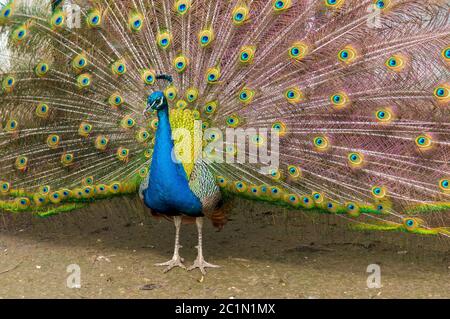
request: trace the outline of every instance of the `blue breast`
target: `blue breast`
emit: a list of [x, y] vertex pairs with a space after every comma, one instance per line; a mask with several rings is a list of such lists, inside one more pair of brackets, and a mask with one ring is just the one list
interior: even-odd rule
[[172, 152], [174, 145], [171, 136], [172, 135], [169, 119], [168, 108], [158, 111], [158, 128], [156, 133], [155, 144], [150, 170], [149, 185], [147, 189], [144, 193], [144, 202], [150, 208], [160, 213], [171, 215], [182, 214], [196, 217], [203, 216], [202, 211], [202, 204], [196, 195], [190, 190], [186, 173], [182, 165], [172, 160]]

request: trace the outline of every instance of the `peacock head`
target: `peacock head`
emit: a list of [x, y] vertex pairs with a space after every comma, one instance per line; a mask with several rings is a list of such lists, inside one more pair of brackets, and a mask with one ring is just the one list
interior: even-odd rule
[[[162, 110], [168, 108], [168, 102], [166, 98], [164, 93], [161, 91], [155, 91], [148, 96], [147, 101], [147, 105], [144, 111], [144, 115], [153, 111], [157, 111]], [[164, 74], [163, 74], [155, 76], [157, 80], [162, 80], [167, 81], [170, 85], [173, 81], [172, 76]]]
[[147, 99], [147, 106], [144, 112], [144, 114], [148, 113], [152, 111], [157, 111], [162, 110], [168, 107], [168, 103], [166, 98], [163, 92], [161, 91], [154, 91]]

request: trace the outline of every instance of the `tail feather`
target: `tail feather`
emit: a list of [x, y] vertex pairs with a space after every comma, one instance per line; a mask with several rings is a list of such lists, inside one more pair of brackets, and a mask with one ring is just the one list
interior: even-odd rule
[[[163, 89], [174, 107], [186, 107], [194, 111], [203, 122], [206, 136], [209, 128], [276, 129], [280, 138], [280, 166], [267, 174], [261, 174], [262, 163], [231, 164], [211, 163], [210, 167], [225, 192], [297, 208], [308, 208], [346, 216], [364, 228], [447, 234], [449, 195], [450, 114], [449, 5], [445, 0], [420, 1], [416, 0], [363, 0], [315, 1], [311, 0], [249, 1], [164, 0], [104, 1], [77, 2], [81, 7], [81, 28], [69, 28], [63, 11], [51, 11], [46, 1], [34, 1], [31, 7], [14, 6], [13, 0], [3, 8], [1, 22], [3, 32], [8, 34], [8, 56], [10, 67], [2, 70], [2, 94], [0, 98], [0, 115], [4, 131], [0, 135], [0, 178], [14, 191], [34, 192], [45, 184], [55, 190], [68, 189], [76, 193], [86, 189], [86, 179], [93, 178], [93, 187], [121, 185], [118, 194], [134, 192], [148, 172], [156, 120], [142, 117], [147, 95], [154, 89]], [[261, 149], [272, 141], [252, 133], [248, 140]], [[168, 87], [155, 78], [162, 73], [172, 75], [173, 83]], [[237, 145], [226, 143], [225, 154], [235, 154]], [[99, 189], [94, 196], [108, 197]], [[57, 25], [59, 14], [65, 23]], [[83, 195], [79, 201], [93, 198]], [[11, 15], [4, 16], [8, 7]]]

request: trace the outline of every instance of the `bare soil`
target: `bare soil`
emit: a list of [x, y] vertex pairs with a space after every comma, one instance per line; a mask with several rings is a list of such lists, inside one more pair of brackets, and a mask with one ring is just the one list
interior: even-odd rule
[[[212, 270], [203, 278], [198, 270], [188, 272], [182, 269], [175, 269], [166, 274], [155, 263], [168, 260], [172, 255], [174, 228], [169, 222], [154, 219], [143, 211], [138, 198], [115, 199], [108, 206], [96, 204], [84, 210], [43, 219], [27, 214], [12, 215], [7, 213], [0, 216], [0, 298], [450, 298], [450, 244], [448, 240], [393, 233], [364, 233], [349, 231], [343, 221], [335, 216], [317, 215], [284, 210], [246, 201], [237, 202], [231, 216], [231, 220], [221, 232], [216, 232], [209, 223], [205, 224], [205, 254], [208, 261], [223, 266]], [[194, 225], [183, 225], [181, 236], [182, 248], [181, 253], [189, 266], [196, 257], [196, 230]], [[67, 268], [71, 264], [78, 264], [81, 269], [81, 289], [71, 289], [66, 286]], [[376, 263], [381, 267], [381, 289], [367, 288], [367, 266]]]

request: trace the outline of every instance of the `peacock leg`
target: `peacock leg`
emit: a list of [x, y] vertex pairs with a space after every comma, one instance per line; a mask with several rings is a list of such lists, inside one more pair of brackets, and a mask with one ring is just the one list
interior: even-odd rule
[[182, 221], [182, 217], [180, 216], [175, 216], [173, 219], [176, 230], [175, 241], [174, 253], [172, 259], [166, 262], [162, 263], [154, 264], [157, 266], [167, 266], [167, 268], [163, 271], [166, 272], [170, 271], [172, 268], [176, 267], [180, 267], [184, 269], [186, 269], [186, 268], [183, 263], [184, 259], [180, 257], [179, 253], [179, 249], [183, 247], [179, 244], [179, 234], [181, 226]]
[[203, 221], [203, 217], [199, 217], [201, 218], [196, 218], [196, 223], [198, 231], [198, 246], [196, 246], [198, 253], [197, 257], [194, 263], [191, 267], [188, 268], [188, 272], [194, 269], [199, 268], [203, 275], [207, 274], [206, 273], [206, 269], [204, 268], [218, 268], [221, 266], [214, 265], [209, 263], [204, 260], [202, 249], [202, 233]]

